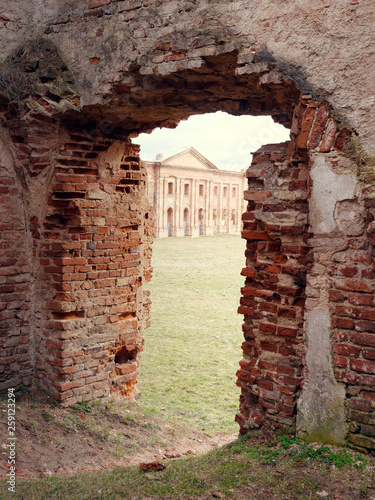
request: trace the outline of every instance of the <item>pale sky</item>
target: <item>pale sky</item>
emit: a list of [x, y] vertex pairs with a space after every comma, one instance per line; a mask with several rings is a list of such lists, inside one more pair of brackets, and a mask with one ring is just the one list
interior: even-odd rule
[[271, 117], [267, 116], [254, 117], [250, 116], [234, 116], [220, 111], [215, 113], [191, 116], [188, 120], [182, 122], [174, 129], [156, 129], [150, 134], [141, 134], [132, 141], [141, 146], [141, 160], [151, 161], [155, 160], [157, 154], [162, 154], [165, 159], [192, 146], [220, 169], [234, 170], [239, 171], [248, 167], [251, 162], [251, 154], [265, 144], [284, 142], [289, 139], [289, 130], [278, 124], [274, 123]]

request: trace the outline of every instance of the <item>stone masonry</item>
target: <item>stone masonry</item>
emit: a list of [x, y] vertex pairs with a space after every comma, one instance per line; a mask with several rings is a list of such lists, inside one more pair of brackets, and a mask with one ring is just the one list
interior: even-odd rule
[[268, 115], [291, 130], [290, 143], [262, 147], [248, 170], [247, 209], [243, 217], [246, 258], [240, 313], [244, 315], [244, 355], [238, 375], [241, 397], [237, 418], [242, 432], [289, 430], [312, 440], [343, 443], [375, 453], [375, 379], [374, 252], [375, 237], [374, 140], [375, 125], [373, 81], [375, 73], [373, 42], [374, 11], [370, 2], [355, 0], [282, 0], [262, 1], [150, 0], [25, 0], [2, 3], [0, 13], [0, 342], [0, 388], [23, 384], [42, 388], [66, 405], [96, 398], [135, 397], [144, 330], [147, 325], [150, 300], [142, 285], [151, 278], [152, 211], [145, 194], [146, 172], [132, 138], [160, 126], [172, 128], [191, 115], [220, 110], [235, 114]]

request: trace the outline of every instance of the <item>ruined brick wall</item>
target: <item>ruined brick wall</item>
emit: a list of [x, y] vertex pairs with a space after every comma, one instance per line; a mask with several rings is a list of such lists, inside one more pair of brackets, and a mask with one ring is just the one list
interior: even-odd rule
[[14, 159], [8, 143], [9, 137], [6, 130], [1, 126], [0, 139], [0, 212], [1, 216], [0, 227], [0, 375], [2, 383], [0, 386], [30, 385], [33, 370], [31, 328], [31, 318], [30, 314], [32, 287], [30, 261], [32, 246], [31, 237], [25, 216], [25, 201], [22, 195], [22, 181], [13, 167]]
[[1, 152], [0, 156], [1, 236], [1, 386], [34, 382], [68, 404], [79, 400], [134, 394], [143, 330], [148, 324], [149, 299], [142, 282], [150, 278], [152, 215], [144, 194], [145, 176], [130, 138], [159, 126], [172, 127], [192, 114], [222, 110], [234, 114], [270, 115], [291, 129], [291, 144], [262, 150], [249, 170], [248, 209], [244, 217], [244, 236], [247, 241], [244, 295], [240, 311], [245, 314], [245, 345], [238, 380], [243, 392], [238, 420], [244, 433], [259, 426], [267, 432], [286, 427], [312, 439], [342, 443], [347, 437], [354, 446], [374, 449], [374, 323], [373, 310], [374, 178], [374, 54], [371, 46], [375, 13], [370, 2], [323, 0], [229, 2], [138, 0], [56, 1], [7, 2], [0, 14], [0, 48], [3, 55], [0, 71]]
[[[9, 369], [10, 375], [2, 375], [3, 387], [23, 382], [29, 384], [32, 375], [36, 384], [67, 405], [86, 398], [135, 396], [140, 353], [143, 345], [142, 330], [147, 326], [149, 299], [143, 291], [143, 279], [150, 279], [150, 250], [152, 235], [152, 212], [145, 197], [145, 171], [141, 165], [138, 146], [104, 135], [99, 128], [88, 130], [77, 129], [69, 130], [58, 120], [34, 115], [28, 120], [8, 120], [14, 153], [25, 183], [17, 191], [9, 173], [15, 170], [15, 163], [9, 159], [7, 167], [8, 178], [4, 178], [4, 214], [8, 214], [9, 221], [4, 217], [2, 240], [5, 266], [3, 270], [5, 283], [2, 297], [8, 301], [8, 309], [3, 311], [4, 366], [3, 371]], [[7, 230], [18, 231], [11, 246], [5, 244], [10, 235]], [[22, 199], [28, 200], [20, 207]], [[22, 225], [16, 216], [22, 217]]]
[[[195, 68], [199, 72], [205, 58], [215, 56], [226, 45], [230, 51], [242, 45], [242, 57], [248, 57], [250, 53], [257, 55], [258, 64], [272, 60], [280, 61], [286, 73], [297, 80], [301, 86], [306, 82], [335, 107], [358, 133], [367, 153], [371, 154], [374, 148], [373, 141], [375, 122], [372, 110], [374, 104], [373, 81], [375, 73], [375, 60], [372, 37], [375, 15], [372, 3], [364, 0], [274, 0], [267, 2], [260, 0], [239, 0], [235, 2], [198, 0], [63, 0], [19, 0], [5, 2], [0, 14], [0, 52], [5, 56], [13, 52], [22, 41], [43, 37], [58, 45], [64, 59], [76, 78], [85, 105], [102, 104], [104, 95], [110, 95], [113, 84], [124, 94], [135, 84], [140, 91], [142, 75], [158, 75], [160, 79], [184, 68]], [[153, 118], [157, 121], [157, 113], [163, 112], [160, 107]]]
[[241, 368], [238, 373], [238, 385], [242, 387], [241, 412], [237, 417], [243, 431], [263, 426], [270, 431], [294, 426], [296, 410], [295, 406], [299, 395], [302, 379], [304, 339], [303, 330], [303, 317], [305, 301], [306, 274], [309, 248], [307, 244], [308, 232], [308, 213], [307, 196], [308, 162], [305, 156], [291, 155], [293, 143], [262, 147], [254, 157], [251, 167], [247, 170], [248, 186], [245, 197], [248, 201], [247, 212], [243, 215], [244, 225], [242, 236], [247, 240], [246, 253], [246, 266], [241, 273], [246, 279], [238, 312], [245, 315], [244, 331], [245, 341], [243, 345], [244, 359], [240, 362]]
[[374, 325], [373, 306], [374, 294], [373, 247], [367, 231], [372, 231], [372, 199], [367, 199], [372, 190], [363, 184], [364, 177], [353, 153], [349, 130], [339, 126], [331, 116], [329, 106], [303, 98], [295, 111], [290, 144], [265, 146], [257, 152], [247, 173], [249, 189], [245, 194], [248, 204], [242, 236], [247, 240], [246, 265], [242, 273], [246, 278], [239, 312], [245, 314], [243, 356], [238, 374], [238, 384], [242, 389], [240, 412], [236, 418], [244, 432], [262, 427], [266, 432], [297, 427], [300, 433], [312, 440], [344, 443], [349, 431], [349, 442], [358, 447], [375, 449], [373, 406], [373, 340]]

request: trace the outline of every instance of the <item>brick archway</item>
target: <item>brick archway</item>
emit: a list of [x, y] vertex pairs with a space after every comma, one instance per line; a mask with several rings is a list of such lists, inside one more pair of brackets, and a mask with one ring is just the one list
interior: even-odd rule
[[245, 284], [239, 312], [245, 315], [243, 352], [238, 381], [242, 391], [240, 412], [237, 417], [242, 433], [261, 428], [265, 432], [297, 427], [307, 438], [342, 443], [348, 434], [346, 402], [352, 407], [350, 443], [360, 447], [375, 448], [367, 420], [371, 414], [373, 359], [373, 319], [372, 305], [373, 279], [371, 247], [364, 220], [373, 220], [373, 203], [362, 193], [358, 182], [356, 158], [351, 148], [351, 132], [303, 79], [289, 77], [285, 68], [266, 55], [219, 44], [214, 55], [203, 55], [196, 65], [182, 64], [166, 75], [141, 74], [138, 67], [107, 82], [105, 96], [108, 104], [84, 106], [73, 92], [51, 100], [51, 87], [39, 86], [36, 94], [28, 97], [29, 108], [3, 110], [3, 121], [9, 130], [1, 132], [4, 143], [3, 212], [12, 214], [2, 234], [2, 242], [25, 235], [28, 259], [16, 243], [6, 255], [5, 271], [7, 300], [2, 315], [4, 326], [2, 387], [32, 380], [65, 404], [96, 398], [134, 397], [142, 343], [142, 331], [147, 326], [149, 301], [142, 283], [150, 278], [151, 211], [145, 197], [145, 172], [139, 158], [138, 147], [130, 143], [130, 137], [158, 126], [172, 126], [192, 114], [220, 110], [235, 114], [268, 114], [291, 129], [291, 142], [258, 150], [247, 173], [250, 185], [244, 196], [248, 202], [242, 235], [246, 242]]

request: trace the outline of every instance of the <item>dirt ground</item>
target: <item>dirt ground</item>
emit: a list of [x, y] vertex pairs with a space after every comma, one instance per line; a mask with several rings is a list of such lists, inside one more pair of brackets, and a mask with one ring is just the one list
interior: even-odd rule
[[[216, 447], [224, 446], [236, 441], [238, 434], [214, 434], [205, 429], [193, 429], [153, 413], [145, 414], [140, 405], [123, 402], [111, 403], [83, 403], [70, 408], [63, 408], [44, 395], [31, 395], [26, 389], [17, 393], [16, 416], [16, 435], [17, 439], [16, 454], [17, 478], [36, 477], [66, 476], [86, 471], [98, 471], [115, 467], [178, 459], [185, 456], [203, 454]], [[375, 499], [375, 457], [366, 456], [366, 471], [356, 466], [335, 473], [335, 467], [317, 463], [303, 463], [284, 468], [281, 461], [264, 458], [253, 463], [249, 470], [256, 464], [256, 471], [264, 472], [275, 483], [281, 482], [286, 488], [314, 481], [320, 486], [313, 496], [308, 488], [306, 498], [337, 500]], [[253, 482], [236, 490], [236, 500], [271, 498], [295, 498], [281, 486], [283, 493], [267, 489], [263, 481]], [[7, 465], [7, 400], [0, 398], [0, 430], [1, 440], [0, 479], [5, 479], [9, 469]], [[247, 441], [249, 446], [267, 446], [268, 438], [258, 436]], [[300, 445], [294, 444], [282, 456], [292, 455]], [[225, 498], [220, 492], [201, 498]], [[268, 450], [272, 455], [272, 447]]]
[[[72, 408], [63, 408], [54, 404], [47, 395], [30, 396], [27, 391], [19, 395], [16, 407], [16, 431], [17, 443], [16, 454], [17, 474], [19, 478], [31, 475], [42, 477], [68, 475], [82, 471], [95, 471], [116, 466], [122, 466], [182, 457], [191, 454], [203, 454], [217, 446], [223, 446], [237, 439], [239, 433], [210, 435], [206, 432], [192, 429], [151, 415], [147, 417], [136, 405], [112, 404], [82, 404]], [[0, 408], [1, 414], [0, 425], [1, 445], [0, 478], [5, 478], [8, 470], [6, 459], [8, 452], [6, 445], [7, 441], [6, 402], [2, 400]]]

